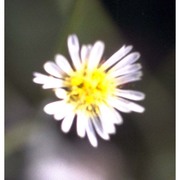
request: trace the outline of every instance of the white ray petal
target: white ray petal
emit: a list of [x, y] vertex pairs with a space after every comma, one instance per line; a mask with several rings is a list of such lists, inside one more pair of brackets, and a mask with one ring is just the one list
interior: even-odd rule
[[81, 68], [81, 64], [79, 54], [79, 43], [78, 39], [76, 35], [71, 35], [68, 37], [68, 41], [67, 39], [69, 53], [71, 57], [73, 64], [76, 70], [77, 70]]
[[88, 67], [90, 70], [96, 68], [98, 65], [102, 57], [104, 50], [104, 43], [100, 41], [97, 41], [92, 48], [89, 55], [88, 62]]
[[61, 69], [53, 62], [49, 61], [45, 63], [44, 66], [45, 71], [51, 75], [55, 76], [56, 77], [61, 78], [62, 77], [61, 73], [62, 75]]
[[75, 114], [74, 113], [70, 113], [67, 115], [66, 116], [63, 120], [61, 126], [62, 131], [66, 133], [69, 132], [70, 129], [72, 125], [74, 118]]
[[131, 106], [132, 111], [140, 113], [143, 113], [145, 110], [146, 109], [142, 106], [138, 104], [131, 102], [130, 106]]
[[124, 104], [124, 103], [120, 101], [116, 98], [109, 98], [108, 101], [109, 104], [113, 107], [122, 112], [129, 113], [131, 112], [131, 109]]
[[143, 66], [139, 63], [134, 64], [128, 65], [122, 68], [118, 69], [114, 70], [116, 69], [111, 68], [108, 72], [112, 77], [116, 77], [121, 76], [127, 74], [133, 73], [139, 71], [142, 67]]
[[63, 81], [62, 81], [58, 79], [52, 79], [54, 78], [50, 79], [48, 79], [50, 80], [46, 82], [42, 87], [44, 89], [58, 88], [64, 87], [63, 86]]
[[93, 147], [97, 147], [98, 145], [97, 139], [93, 128], [92, 123], [90, 119], [88, 119], [88, 121], [86, 123], [86, 130], [89, 141]]
[[127, 46], [122, 46], [119, 50], [112, 55], [108, 60], [107, 58], [107, 60], [104, 64], [103, 63], [101, 67], [106, 70], [107, 69], [111, 67], [111, 66], [117, 62], [131, 51], [133, 47], [131, 46], [129, 46], [125, 47]]
[[118, 111], [113, 108], [114, 109], [111, 109], [112, 112], [114, 116], [114, 118], [112, 118], [112, 119], [114, 123], [119, 125], [123, 123], [123, 119], [121, 115]]
[[61, 100], [63, 101], [58, 101], [52, 102], [46, 105], [44, 108], [45, 113], [49, 114], [50, 115], [56, 114], [56, 113], [60, 112], [64, 113], [63, 109], [66, 109], [66, 105], [65, 101]]
[[114, 124], [113, 120], [114, 121], [115, 121], [114, 118], [115, 118], [111, 111], [107, 106], [103, 105], [101, 105], [100, 110], [100, 116], [99, 116], [101, 120], [104, 131], [105, 131], [110, 134], [114, 134], [116, 131]]
[[70, 75], [73, 71], [73, 70], [68, 61], [65, 57], [59, 54], [55, 56], [55, 60], [57, 64], [61, 69], [63, 71], [67, 74]]
[[143, 100], [145, 98], [145, 94], [141, 92], [132, 90], [126, 90], [120, 89], [116, 89], [115, 95], [125, 98], [132, 100], [139, 101], [139, 100]]
[[132, 64], [137, 61], [140, 57], [140, 53], [136, 52], [132, 52], [134, 53], [131, 53], [125, 57], [110, 69], [113, 70], [111, 71], [119, 69], [128, 65]]
[[128, 108], [132, 111], [140, 113], [143, 113], [145, 110], [145, 108], [140, 105], [125, 99], [121, 98], [117, 98], [118, 101], [124, 104], [124, 106]]
[[48, 78], [49, 80], [49, 76], [36, 72], [34, 72], [33, 75], [34, 75], [33, 82], [37, 83], [38, 84], [44, 84], [47, 80]]
[[54, 88], [59, 88], [63, 86], [64, 82], [62, 79], [59, 79], [49, 76], [39, 73], [35, 72], [37, 73], [34, 73], [35, 78], [34, 76], [33, 81], [34, 82], [38, 84], [42, 84], [44, 86], [41, 86], [45, 89]]
[[92, 46], [90, 45], [83, 45], [81, 49], [81, 57], [82, 63], [88, 62], [86, 61], [88, 60], [91, 49]]
[[54, 115], [54, 119], [58, 121], [63, 120], [66, 115], [63, 113], [59, 113], [59, 112], [55, 114]]
[[65, 119], [63, 118], [67, 116], [72, 113], [73, 113], [73, 109], [72, 106], [71, 106], [68, 104], [64, 104], [63, 108], [62, 106], [60, 110], [60, 106], [57, 112], [55, 112], [54, 117], [55, 120], [60, 120]]
[[99, 136], [105, 140], [109, 140], [110, 139], [109, 135], [103, 128], [102, 124], [100, 120], [97, 119], [99, 118], [92, 118], [92, 121], [94, 125], [96, 131], [99, 135]]
[[93, 46], [94, 45], [88, 44], [87, 47], [88, 52], [90, 55], [91, 50]]
[[115, 79], [116, 81], [116, 85], [118, 86], [119, 85], [126, 84], [127, 83], [136, 81], [141, 80], [142, 73], [143, 72], [140, 71], [130, 74], [122, 76], [119, 77]]
[[91, 51], [92, 47], [91, 43], [90, 45], [89, 43], [87, 46], [89, 53]]
[[85, 133], [86, 127], [85, 127], [88, 120], [87, 116], [86, 116], [82, 113], [78, 113], [77, 116], [77, 124], [76, 122], [77, 129], [77, 133], [80, 137], [84, 138], [82, 137], [85, 137]]
[[58, 98], [63, 99], [67, 96], [67, 94], [66, 90], [65, 90], [61, 88], [57, 88], [59, 89], [55, 89], [55, 93]]
[[82, 45], [81, 50], [81, 60], [84, 64], [86, 57], [87, 59], [87, 51], [88, 53], [87, 48], [85, 45]]

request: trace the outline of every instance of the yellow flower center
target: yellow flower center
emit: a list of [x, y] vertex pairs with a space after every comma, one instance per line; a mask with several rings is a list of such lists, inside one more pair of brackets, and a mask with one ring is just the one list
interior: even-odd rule
[[96, 116], [99, 112], [99, 105], [102, 103], [106, 103], [107, 98], [112, 95], [115, 89], [115, 86], [114, 79], [108, 75], [105, 71], [100, 68], [96, 68], [92, 71], [88, 70], [86, 66], [81, 69], [81, 70], [73, 72], [71, 76], [66, 78], [66, 79], [65, 83], [67, 88], [68, 94], [67, 92], [68, 102], [74, 105], [76, 111], [83, 111], [89, 116]]

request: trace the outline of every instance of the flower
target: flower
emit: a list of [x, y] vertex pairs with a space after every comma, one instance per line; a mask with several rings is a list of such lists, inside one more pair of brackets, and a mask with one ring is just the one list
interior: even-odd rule
[[106, 140], [110, 140], [110, 134], [114, 134], [116, 131], [115, 125], [122, 124], [123, 120], [120, 112], [128, 113], [134, 111], [134, 112], [143, 113], [145, 109], [141, 106], [131, 101], [131, 100], [138, 101], [145, 99], [145, 94], [138, 91], [121, 89], [123, 85], [135, 81], [141, 80], [142, 75], [141, 68], [142, 68], [141, 64], [135, 62], [141, 57], [138, 52], [129, 52], [132, 50], [132, 46], [123, 46], [109, 58], [106, 61], [102, 58], [105, 46], [102, 41], [98, 41], [93, 45], [83, 45], [80, 49], [78, 39], [76, 35], [70, 35], [67, 40], [68, 48], [72, 63], [69, 63], [67, 59], [62, 55], [59, 54], [55, 56], [55, 62], [49, 61], [44, 64], [44, 69], [50, 75], [46, 75], [35, 72], [33, 80], [36, 84], [41, 84], [43, 89], [48, 89], [50, 88], [54, 90], [55, 94], [59, 100], [48, 104], [44, 107], [44, 111], [49, 115], [53, 115], [55, 120], [62, 120], [61, 127], [63, 132], [67, 133], [70, 129], [74, 120], [76, 119], [77, 134], [81, 137], [85, 137], [86, 134], [92, 146], [97, 147], [98, 144], [96, 134], [97, 134], [102, 138]]

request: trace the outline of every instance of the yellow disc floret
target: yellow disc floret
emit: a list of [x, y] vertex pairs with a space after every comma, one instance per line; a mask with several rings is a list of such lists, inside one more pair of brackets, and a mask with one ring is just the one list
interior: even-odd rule
[[68, 102], [74, 105], [76, 110], [79, 111], [83, 111], [82, 110], [89, 116], [97, 115], [99, 112], [99, 104], [104, 103], [106, 103], [107, 98], [112, 95], [115, 89], [115, 86], [114, 79], [108, 75], [105, 71], [100, 68], [96, 68], [90, 71], [85, 66], [84, 68], [78, 71], [73, 72], [71, 76], [66, 78], [65, 84], [66, 84], [68, 94]]

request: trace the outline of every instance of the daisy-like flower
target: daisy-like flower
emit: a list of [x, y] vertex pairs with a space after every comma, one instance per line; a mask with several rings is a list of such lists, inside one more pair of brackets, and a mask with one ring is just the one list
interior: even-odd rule
[[142, 74], [141, 69], [142, 67], [140, 63], [136, 63], [140, 56], [139, 52], [131, 52], [133, 46], [123, 46], [109, 58], [105, 61], [103, 58], [103, 54], [105, 45], [102, 41], [98, 41], [93, 45], [84, 45], [80, 48], [78, 39], [76, 35], [70, 35], [67, 40], [68, 48], [72, 63], [70, 63], [64, 56], [59, 54], [55, 56], [55, 62], [49, 61], [44, 64], [44, 69], [50, 75], [46, 75], [35, 72], [33, 80], [36, 84], [41, 84], [43, 89], [53, 89], [56, 95], [59, 100], [48, 104], [44, 107], [44, 111], [48, 114], [54, 116], [54, 119], [62, 121], [61, 126], [62, 131], [66, 133], [70, 130], [74, 120], [76, 119], [77, 134], [81, 137], [87, 136], [92, 146], [97, 147], [98, 144], [96, 134], [97, 134], [102, 138], [106, 140], [110, 140], [110, 135], [116, 132], [115, 124], [116, 125], [122, 124], [123, 120], [120, 112], [128, 113], [133, 112], [143, 113], [145, 108], [131, 101], [139, 101], [145, 99], [145, 94], [141, 92], [132, 90], [126, 90], [122, 89], [123, 85], [135, 81], [141, 80]]

